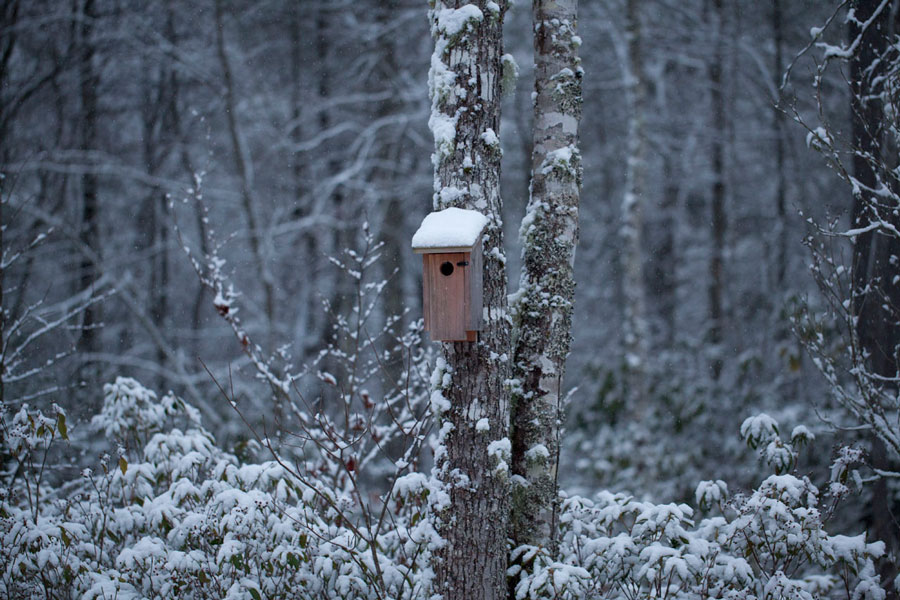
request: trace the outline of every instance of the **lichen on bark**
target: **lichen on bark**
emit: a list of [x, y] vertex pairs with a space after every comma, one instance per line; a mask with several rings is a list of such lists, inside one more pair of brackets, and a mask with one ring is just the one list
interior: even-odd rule
[[515, 327], [514, 378], [511, 419], [513, 500], [510, 531], [514, 545], [555, 547], [557, 523], [557, 470], [563, 375], [570, 346], [574, 289], [573, 265], [578, 233], [578, 208], [581, 180], [581, 161], [577, 146], [578, 126], [581, 114], [581, 82], [583, 73], [577, 51], [581, 41], [576, 34], [577, 0], [535, 0], [533, 4], [535, 63], [534, 143], [532, 157], [532, 183], [528, 209], [520, 230], [523, 264], [520, 286], [513, 305]]

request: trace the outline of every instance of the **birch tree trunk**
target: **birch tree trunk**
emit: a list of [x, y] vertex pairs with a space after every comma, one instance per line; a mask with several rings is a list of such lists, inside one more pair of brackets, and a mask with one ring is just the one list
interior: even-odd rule
[[434, 589], [446, 600], [493, 600], [505, 597], [509, 450], [507, 381], [509, 377], [510, 325], [507, 307], [507, 281], [503, 248], [499, 181], [501, 152], [498, 140], [503, 22], [508, 2], [432, 1], [429, 16], [435, 45], [429, 75], [432, 110], [429, 125], [435, 137], [435, 151], [432, 158], [435, 170], [434, 208], [441, 209], [453, 206], [477, 210], [490, 218], [484, 237], [484, 327], [477, 342], [445, 343], [433, 377], [435, 388], [431, 401], [440, 429], [435, 458], [435, 476], [444, 489], [440, 499], [433, 497], [437, 530], [444, 542], [436, 552]]
[[581, 179], [581, 161], [577, 143], [582, 101], [581, 92], [582, 69], [577, 51], [581, 41], [576, 34], [577, 0], [537, 0], [533, 2], [535, 86], [531, 194], [520, 232], [523, 264], [519, 291], [513, 307], [517, 336], [515, 345], [511, 423], [513, 488], [510, 530], [514, 546], [529, 545], [555, 548], [557, 525], [557, 484], [562, 382], [571, 341], [572, 312], [575, 286], [573, 266], [578, 233], [578, 208]]
[[621, 234], [623, 243], [622, 262], [623, 275], [625, 367], [629, 409], [632, 415], [640, 416], [646, 401], [646, 387], [645, 378], [647, 355], [646, 301], [643, 272], [643, 198], [645, 189], [646, 151], [645, 116], [647, 100], [646, 81], [643, 65], [640, 8], [640, 0], [628, 0], [626, 6], [626, 29], [627, 51], [626, 86], [629, 111], [626, 186], [621, 208], [622, 218]]

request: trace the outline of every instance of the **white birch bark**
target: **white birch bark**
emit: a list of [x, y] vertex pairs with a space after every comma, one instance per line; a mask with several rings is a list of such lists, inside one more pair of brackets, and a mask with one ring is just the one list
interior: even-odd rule
[[555, 546], [557, 525], [557, 482], [562, 382], [571, 341], [572, 312], [575, 287], [573, 265], [578, 235], [578, 207], [581, 179], [581, 162], [578, 146], [578, 126], [581, 114], [581, 88], [582, 70], [577, 52], [581, 41], [576, 34], [577, 0], [534, 0], [533, 7], [535, 73], [535, 88], [531, 194], [520, 232], [523, 266], [519, 290], [513, 307], [517, 334], [514, 357], [514, 389], [511, 422], [512, 437], [513, 501], [511, 509], [511, 536], [515, 545]]
[[436, 553], [434, 591], [447, 600], [493, 600], [505, 597], [509, 459], [507, 380], [509, 376], [510, 324], [507, 312], [507, 281], [503, 251], [499, 181], [501, 152], [497, 133], [499, 124], [502, 42], [502, 25], [508, 3], [483, 0], [470, 3], [459, 0], [442, 2], [432, 0], [429, 13], [435, 45], [429, 76], [432, 111], [429, 123], [435, 138], [433, 161], [435, 170], [434, 208], [459, 207], [478, 210], [490, 218], [484, 236], [484, 326], [477, 342], [445, 343], [435, 374], [432, 404], [441, 431], [435, 457], [435, 474], [443, 489], [436, 507], [436, 527], [443, 541]]

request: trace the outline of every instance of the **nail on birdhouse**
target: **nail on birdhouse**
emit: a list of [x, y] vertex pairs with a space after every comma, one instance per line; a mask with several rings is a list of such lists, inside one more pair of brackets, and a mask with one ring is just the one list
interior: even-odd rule
[[483, 275], [482, 258], [482, 233], [488, 222], [487, 217], [477, 211], [454, 208], [449, 208], [426, 216], [412, 240], [413, 252], [423, 255], [423, 307], [425, 326], [433, 341], [477, 341], [477, 331], [482, 330], [482, 279]]

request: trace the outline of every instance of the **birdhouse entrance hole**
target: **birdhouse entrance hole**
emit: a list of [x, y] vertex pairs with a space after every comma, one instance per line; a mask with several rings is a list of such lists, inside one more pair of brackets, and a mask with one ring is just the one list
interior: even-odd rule
[[453, 274], [454, 268], [453, 264], [448, 261], [441, 264], [440, 269], [441, 274], [445, 276], [449, 276]]

